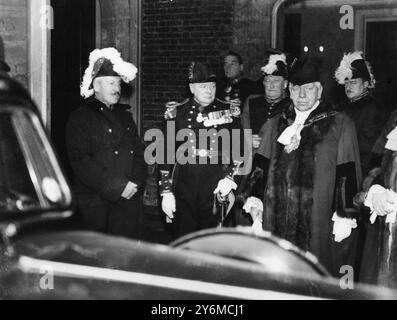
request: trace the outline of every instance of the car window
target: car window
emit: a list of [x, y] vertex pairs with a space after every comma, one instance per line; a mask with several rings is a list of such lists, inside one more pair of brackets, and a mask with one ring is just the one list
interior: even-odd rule
[[10, 114], [0, 114], [0, 200], [0, 212], [6, 211], [19, 210], [26, 208], [32, 208], [39, 206], [39, 199], [28, 170], [22, 150], [19, 144], [16, 132], [12, 122], [12, 118]]
[[20, 108], [4, 107], [0, 112], [0, 220], [2, 213], [28, 211], [42, 209], [49, 209], [56, 206], [58, 208], [70, 202], [70, 191], [60, 169], [37, 115], [30, 111]]

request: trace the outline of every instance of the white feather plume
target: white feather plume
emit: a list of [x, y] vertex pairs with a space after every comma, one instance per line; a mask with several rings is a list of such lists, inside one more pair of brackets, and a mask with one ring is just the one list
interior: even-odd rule
[[270, 55], [268, 63], [264, 66], [261, 69], [262, 72], [267, 74], [271, 74], [277, 70], [277, 64], [275, 64], [279, 61], [282, 61], [286, 66], [286, 58], [285, 54], [274, 54]]
[[94, 90], [89, 88], [92, 82], [93, 72], [95, 63], [98, 59], [103, 58], [110, 60], [113, 65], [113, 70], [118, 74], [119, 74], [122, 80], [127, 83], [135, 79], [138, 69], [131, 63], [126, 62], [121, 58], [121, 54], [114, 48], [106, 48], [102, 49], [96, 49], [91, 52], [89, 58], [89, 65], [85, 71], [82, 82], [80, 88], [80, 92], [82, 97], [87, 98], [94, 94]]
[[356, 60], [363, 59], [363, 53], [360, 51], [356, 51], [349, 53], [345, 53], [342, 59], [338, 68], [336, 69], [335, 74], [335, 78], [339, 84], [344, 84], [345, 80], [349, 79], [353, 76], [353, 72], [351, 67], [351, 63]]

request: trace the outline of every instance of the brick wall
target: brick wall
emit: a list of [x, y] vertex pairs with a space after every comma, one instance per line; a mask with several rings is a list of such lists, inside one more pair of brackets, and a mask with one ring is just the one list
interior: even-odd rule
[[171, 100], [183, 100], [188, 93], [186, 82], [187, 75], [186, 71], [190, 61], [194, 60], [207, 61], [214, 70], [219, 71], [220, 65], [220, 58], [232, 45], [232, 39], [233, 33], [232, 29], [234, 9], [234, 1], [226, 0], [143, 0], [142, 13], [142, 62], [141, 66], [142, 78], [142, 93], [141, 97], [143, 130], [156, 126], [161, 122], [165, 103]]
[[28, 53], [28, 44], [27, 23], [28, 19], [27, 14], [27, 5], [26, 0], [0, 0], [0, 36], [4, 46], [5, 55], [5, 59], [11, 69], [10, 75], [21, 82], [27, 88], [29, 80], [27, 57]]

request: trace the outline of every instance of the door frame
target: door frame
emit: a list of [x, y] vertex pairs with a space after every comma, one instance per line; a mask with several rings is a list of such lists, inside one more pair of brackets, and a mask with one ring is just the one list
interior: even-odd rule
[[[29, 38], [28, 53], [29, 85], [29, 90], [33, 99], [37, 105], [43, 122], [48, 132], [50, 132], [51, 116], [51, 57], [51, 29], [53, 20], [53, 12], [50, 4], [50, 0], [28, 0], [28, 34]], [[48, 19], [46, 27], [42, 27], [42, 23], [43, 19]]]
[[397, 21], [397, 4], [394, 4], [394, 8], [390, 9], [378, 9], [358, 10], [356, 11], [355, 20], [355, 31], [354, 44], [355, 50], [363, 51], [365, 57], [366, 53], [366, 46], [367, 26], [367, 22], [372, 22]]
[[[29, 86], [29, 90], [33, 99], [37, 105], [43, 122], [48, 132], [51, 131], [51, 34], [51, 28], [53, 24], [49, 24], [47, 28], [41, 28], [41, 21], [45, 18], [44, 14], [45, 10], [50, 14], [49, 19], [53, 19], [53, 12], [50, 4], [50, 0], [27, 0], [28, 10], [28, 24], [29, 46], [28, 52]], [[135, 38], [131, 42], [132, 61], [137, 67], [140, 72], [141, 60], [141, 22], [142, 18], [141, 7], [141, 0], [135, 0], [131, 2], [131, 9], [130, 14], [131, 20], [130, 27], [131, 25], [130, 35]], [[134, 83], [135, 88], [134, 93], [130, 98], [130, 103], [133, 115], [139, 130], [141, 129], [141, 93], [141, 72], [138, 73]], [[96, 0], [96, 44], [97, 48], [101, 48], [101, 19], [100, 4], [101, 0]]]
[[[126, 0], [130, 2], [130, 10], [129, 14], [130, 18], [130, 44], [131, 62], [139, 69], [135, 80], [133, 81], [134, 89], [133, 93], [129, 99], [129, 105], [132, 107], [131, 112], [138, 128], [138, 132], [140, 132], [142, 126], [141, 121], [141, 81], [142, 77], [141, 72], [141, 28], [142, 14], [141, 10], [142, 6], [142, 0]], [[101, 0], [96, 0], [96, 48], [102, 48], [101, 39]]]

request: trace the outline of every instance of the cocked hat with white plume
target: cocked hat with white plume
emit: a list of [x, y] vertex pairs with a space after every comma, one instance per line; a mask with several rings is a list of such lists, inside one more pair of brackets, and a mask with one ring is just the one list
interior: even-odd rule
[[135, 79], [138, 70], [134, 65], [123, 60], [119, 51], [114, 48], [110, 47], [111, 48], [96, 49], [90, 53], [89, 60], [89, 65], [85, 71], [80, 89], [81, 97], [87, 98], [93, 95], [94, 91], [92, 85], [94, 79], [99, 77], [110, 76], [119, 76], [123, 81], [127, 83]]
[[263, 75], [274, 75], [281, 76], [287, 79], [288, 77], [288, 67], [286, 54], [281, 51], [280, 50], [271, 48], [267, 50], [268, 55], [267, 64], [261, 68]]
[[336, 80], [339, 84], [344, 84], [345, 80], [349, 80], [358, 78], [362, 78], [369, 82], [369, 88], [375, 88], [375, 79], [372, 73], [372, 69], [368, 61], [364, 60], [362, 51], [355, 51], [353, 52], [345, 53], [341, 61], [339, 66], [336, 70], [334, 75]]

